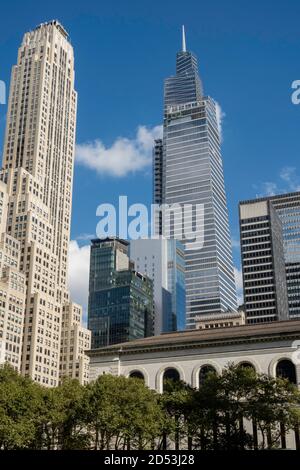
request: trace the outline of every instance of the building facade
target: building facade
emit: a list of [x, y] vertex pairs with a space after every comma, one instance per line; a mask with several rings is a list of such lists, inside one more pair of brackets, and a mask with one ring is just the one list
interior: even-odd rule
[[220, 314], [215, 314], [203, 315], [195, 318], [196, 329], [205, 329], [220, 328], [237, 326], [246, 325], [246, 319], [245, 312], [239, 309], [239, 312], [228, 312]]
[[[169, 225], [164, 217], [160, 222], [161, 212], [157, 210], [155, 225], [161, 226], [161, 232], [167, 237], [180, 239], [185, 244], [186, 284], [186, 320], [187, 328], [195, 328], [195, 316], [236, 310], [237, 304], [231, 245], [222, 161], [220, 149], [220, 132], [218, 126], [216, 104], [213, 99], [204, 96], [201, 82], [198, 71], [197, 58], [193, 53], [186, 51], [185, 40], [182, 49], [177, 53], [176, 66], [176, 75], [166, 79], [164, 89], [164, 121], [162, 146], [157, 140], [154, 150], [154, 200], [155, 204], [178, 205], [176, 216], [168, 218]], [[181, 233], [183, 226], [185, 234]]]
[[128, 255], [128, 242], [117, 238], [108, 238], [92, 240], [90, 263], [88, 320], [88, 327], [92, 333], [92, 348], [97, 348], [103, 346], [153, 335], [154, 331], [153, 304], [153, 283], [148, 277], [136, 271]]
[[136, 270], [146, 275], [153, 281], [154, 315], [154, 331], [156, 335], [166, 332], [185, 329], [185, 269], [184, 248], [182, 244], [177, 240], [158, 238], [160, 239], [145, 239], [131, 240], [130, 245], [130, 257], [135, 264]]
[[85, 352], [91, 348], [91, 331], [82, 326], [82, 307], [72, 302], [71, 302], [63, 306], [62, 323], [61, 342], [60, 381], [67, 377], [79, 380], [80, 383], [84, 385], [89, 382], [89, 358]]
[[[134, 341], [87, 352], [91, 358], [90, 366], [90, 380], [94, 380], [100, 375], [105, 374], [122, 375], [129, 377], [139, 371], [146, 385], [160, 393], [163, 391], [163, 382], [165, 373], [171, 369], [177, 372], [179, 378], [197, 389], [201, 384], [201, 371], [204, 367], [209, 366], [219, 373], [229, 364], [247, 364], [255, 369], [257, 373], [264, 373], [273, 377], [280, 375], [287, 378], [300, 388], [300, 322], [296, 320], [270, 323], [238, 326], [227, 328], [206, 329], [172, 333]], [[288, 360], [288, 364], [282, 362]]]
[[300, 318], [300, 191], [257, 199], [260, 201], [270, 200], [282, 223], [284, 251], [287, 283], [289, 308], [289, 317], [292, 319]]
[[14, 367], [17, 371], [20, 371], [21, 365], [23, 332], [26, 289], [26, 282], [25, 275], [20, 270], [20, 244], [18, 240], [5, 233], [8, 205], [8, 198], [7, 185], [0, 180], [0, 364], [8, 363]]
[[[209, 373], [214, 372], [221, 375], [223, 370], [231, 364], [254, 369], [259, 374], [265, 374], [271, 377], [281, 377], [287, 379], [300, 389], [300, 323], [298, 320], [239, 326], [227, 328], [204, 329], [167, 334], [91, 351], [88, 353], [91, 359], [90, 368], [90, 381], [96, 380], [100, 375], [109, 374], [142, 379], [147, 386], [159, 393], [163, 392], [165, 379], [180, 380], [185, 382], [195, 389], [200, 388]], [[291, 449], [300, 448], [299, 429], [285, 434], [286, 441], [284, 446]], [[249, 433], [253, 432], [253, 424], [245, 420], [244, 424]], [[258, 430], [257, 441], [261, 443], [262, 436]], [[171, 439], [170, 448], [174, 448], [174, 444]], [[183, 443], [182, 449], [186, 448]]]
[[20, 257], [20, 269], [26, 276], [26, 300], [21, 371], [43, 385], [48, 386], [58, 386], [61, 342], [61, 329], [63, 306], [69, 303], [68, 278], [68, 253], [70, 233], [76, 118], [77, 95], [74, 86], [74, 61], [73, 48], [69, 41], [67, 32], [57, 20], [40, 25], [32, 31], [26, 33], [19, 49], [17, 63], [12, 70], [3, 155], [2, 169], [0, 173], [0, 180], [7, 185], [8, 198], [7, 214], [4, 231], [7, 235], [18, 240]]
[[241, 202], [239, 207], [240, 219], [241, 252], [242, 260], [243, 277], [244, 291], [244, 301], [247, 320], [248, 323], [268, 322], [272, 321], [288, 319], [288, 306], [287, 285], [285, 267], [283, 244], [282, 224], [271, 202], [267, 200], [260, 201], [254, 200], [253, 201]]

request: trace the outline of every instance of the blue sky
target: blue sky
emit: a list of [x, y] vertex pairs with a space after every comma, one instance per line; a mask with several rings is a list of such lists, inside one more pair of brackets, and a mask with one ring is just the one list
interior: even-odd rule
[[[75, 50], [76, 84], [79, 99], [78, 106], [77, 143], [83, 145], [100, 141], [97, 148], [103, 160], [92, 164], [92, 168], [77, 162], [75, 169], [72, 226], [73, 254], [77, 260], [73, 266], [75, 270], [84, 263], [87, 270], [86, 249], [82, 249], [84, 234], [94, 234], [97, 225], [96, 208], [102, 202], [116, 202], [120, 194], [127, 194], [131, 202], [150, 202], [152, 185], [149, 161], [149, 139], [153, 134], [153, 128], [162, 122], [163, 79], [174, 72], [176, 51], [180, 48], [180, 27], [185, 23], [187, 38], [187, 47], [197, 54], [205, 92], [217, 100], [225, 114], [222, 122], [223, 142], [222, 150], [232, 238], [238, 240], [238, 201], [263, 194], [298, 189], [300, 185], [299, 153], [300, 147], [299, 131], [300, 107], [291, 103], [291, 83], [300, 78], [300, 32], [299, 28], [300, 4], [297, 0], [276, 1], [262, 0], [216, 0], [210, 3], [197, 0], [151, 0], [129, 0], [69, 2], [45, 2], [29, 1], [6, 1], [1, 7], [0, 54], [0, 79], [8, 84], [12, 65], [16, 62], [17, 50], [24, 32], [45, 21], [56, 18], [60, 20], [68, 31]], [[0, 104], [0, 148], [2, 149], [6, 107]], [[234, 249], [235, 264], [239, 268], [239, 249], [237, 245]], [[144, 127], [137, 137], [138, 126], [147, 126], [148, 132]], [[104, 159], [111, 159], [107, 166]], [[118, 165], [118, 158], [122, 159], [122, 164]]]

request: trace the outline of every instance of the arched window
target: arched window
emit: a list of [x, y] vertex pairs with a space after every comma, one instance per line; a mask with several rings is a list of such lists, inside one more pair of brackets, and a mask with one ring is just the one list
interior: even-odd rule
[[168, 368], [164, 371], [163, 376], [163, 390], [165, 391], [172, 382], [179, 382], [180, 380], [180, 375], [178, 371], [174, 368]]
[[217, 374], [216, 370], [213, 366], [209, 365], [205, 365], [203, 366], [202, 366], [199, 372], [199, 387], [204, 384], [205, 381], [209, 373]]
[[281, 378], [288, 379], [291, 383], [295, 384], [297, 383], [296, 376], [296, 371], [295, 366], [292, 361], [291, 361], [287, 359], [283, 359], [278, 362], [276, 368], [276, 376]]
[[142, 372], [137, 370], [133, 370], [135, 371], [131, 371], [129, 375], [130, 378], [135, 378], [140, 379], [144, 381], [145, 380], [144, 376]]

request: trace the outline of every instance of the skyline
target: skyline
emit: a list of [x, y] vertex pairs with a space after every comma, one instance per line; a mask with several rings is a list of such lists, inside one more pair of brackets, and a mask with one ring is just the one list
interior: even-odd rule
[[[300, 109], [291, 102], [291, 83], [297, 79], [297, 33], [292, 26], [300, 7], [294, 2], [288, 2], [293, 8], [291, 13], [276, 6], [269, 12], [269, 21], [263, 30], [259, 17], [251, 32], [245, 27], [251, 19], [251, 8], [249, 19], [242, 18], [241, 29], [237, 25], [229, 32], [232, 23], [216, 31], [217, 26], [224, 11], [221, 6], [213, 21], [198, 29], [189, 14], [180, 20], [176, 14], [172, 22], [156, 21], [151, 15], [141, 23], [137, 24], [139, 7], [133, 16], [129, 8], [128, 17], [122, 17], [122, 13], [107, 21], [111, 11], [106, 6], [90, 25], [88, 13], [83, 13], [83, 19], [79, 19], [77, 4], [72, 14], [67, 14], [61, 5], [59, 16], [49, 12], [41, 13], [43, 22], [57, 17], [70, 33], [75, 52], [76, 75], [75, 84], [79, 96], [77, 144], [82, 144], [99, 138], [109, 148], [119, 135], [129, 139], [114, 147], [115, 154], [124, 155], [124, 150], [135, 151], [134, 165], [141, 165], [142, 170], [126, 175], [132, 161], [126, 167], [122, 176], [112, 176], [105, 172], [105, 178], [81, 164], [77, 164], [75, 169], [72, 223], [73, 257], [74, 262], [87, 265], [86, 255], [88, 250], [77, 246], [85, 244], [84, 234], [94, 235], [97, 221], [96, 208], [102, 202], [114, 202], [118, 194], [127, 194], [132, 202], [150, 203], [152, 186], [151, 176], [150, 135], [143, 127], [135, 140], [136, 127], [145, 125], [155, 129], [154, 135], [159, 132], [158, 126], [162, 125], [162, 79], [175, 71], [174, 57], [181, 44], [181, 23], [186, 25], [187, 46], [199, 56], [200, 70], [208, 94], [215, 97], [226, 115], [222, 123], [223, 144], [222, 149], [226, 188], [230, 213], [230, 224], [234, 245], [238, 245], [238, 201], [261, 195], [299, 189], [296, 167], [299, 144], [297, 137], [297, 119]], [[19, 20], [14, 34], [8, 30], [9, 20], [3, 29], [0, 46], [4, 64], [0, 74], [0, 79], [5, 81], [8, 90], [10, 69], [16, 59], [15, 46], [26, 30], [34, 28], [40, 21], [35, 21], [31, 10], [30, 21], [25, 15]], [[128, 77], [123, 73], [119, 75], [120, 88], [116, 94], [113, 89], [118, 62], [114, 64], [109, 57], [119, 49], [117, 56], [123, 66], [122, 54], [130, 46], [130, 56], [126, 65], [131, 73]], [[91, 39], [96, 39], [99, 50], [99, 63], [86, 54]], [[6, 106], [0, 105], [0, 148], [3, 149], [3, 135]], [[93, 74], [102, 65], [100, 86], [95, 86]], [[125, 45], [113, 37], [127, 31]], [[200, 10], [203, 23], [209, 16], [209, 7]], [[239, 247], [234, 249], [235, 265], [240, 266]], [[240, 163], [241, 159], [248, 163], [245, 172]], [[96, 31], [98, 24], [103, 25], [103, 31]], [[236, 5], [236, 16], [243, 15]], [[263, 8], [267, 7], [272, 2], [263, 2]], [[88, 188], [92, 188], [93, 196], [88, 195]], [[79, 7], [88, 11], [89, 1], [86, 6]], [[194, 11], [196, 18], [200, 13], [199, 9]], [[239, 44], [232, 40], [239, 36]], [[256, 70], [248, 71], [256, 63]], [[276, 24], [282, 12], [281, 23]], [[112, 152], [100, 154], [109, 157]], [[146, 32], [141, 38], [141, 30]], [[260, 166], [259, 174], [257, 168], [258, 162]]]

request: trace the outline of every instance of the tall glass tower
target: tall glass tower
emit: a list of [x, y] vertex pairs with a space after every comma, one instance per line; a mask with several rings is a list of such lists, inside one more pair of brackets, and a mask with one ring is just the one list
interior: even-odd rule
[[[204, 209], [204, 243], [192, 246], [183, 236], [182, 241], [185, 245], [186, 271], [186, 320], [187, 328], [194, 328], [194, 316], [236, 310], [237, 304], [228, 216], [222, 162], [220, 150], [220, 134], [217, 121], [216, 104], [213, 99], [204, 96], [196, 57], [193, 53], [186, 50], [185, 32], [183, 27], [182, 50], [177, 53], [176, 66], [176, 75], [166, 78], [164, 89], [164, 129], [162, 146], [157, 141], [154, 152], [154, 202], [171, 205], [176, 203], [182, 208], [186, 203], [193, 207], [184, 214], [196, 225], [195, 207], [200, 204]], [[169, 235], [176, 237], [174, 222]], [[162, 232], [164, 233], [164, 221], [162, 221]]]

